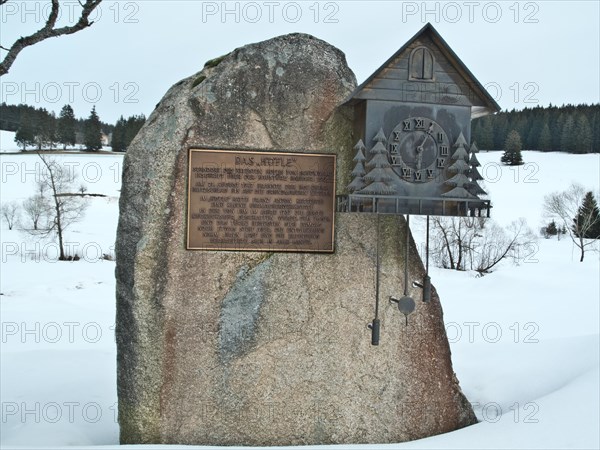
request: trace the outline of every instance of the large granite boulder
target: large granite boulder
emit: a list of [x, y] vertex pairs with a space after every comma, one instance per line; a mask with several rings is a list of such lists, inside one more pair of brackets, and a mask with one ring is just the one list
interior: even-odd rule
[[[352, 111], [341, 105], [357, 84], [342, 52], [327, 43], [304, 34], [291, 34], [238, 49], [226, 56], [209, 62], [202, 71], [176, 84], [165, 95], [131, 145], [125, 157], [117, 242], [117, 332], [119, 419], [122, 443], [167, 443], [221, 445], [279, 445], [345, 443], [383, 443], [404, 441], [446, 432], [475, 423], [475, 417], [453, 373], [440, 303], [435, 290], [431, 303], [418, 302], [408, 324], [387, 297], [402, 294], [404, 266], [409, 264], [410, 280], [422, 279], [424, 270], [412, 239], [407, 262], [403, 253], [407, 227], [403, 217], [380, 218], [382, 344], [372, 347], [368, 323], [373, 319], [375, 291], [376, 217], [369, 214], [337, 213], [334, 254], [186, 251], [186, 228], [188, 149], [192, 146], [330, 153], [338, 154], [338, 191], [347, 185], [353, 158]], [[412, 297], [421, 299], [420, 289], [409, 287]]]

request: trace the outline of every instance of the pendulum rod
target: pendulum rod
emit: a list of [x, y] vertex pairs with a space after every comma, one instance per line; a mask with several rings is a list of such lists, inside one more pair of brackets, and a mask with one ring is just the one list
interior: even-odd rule
[[376, 237], [377, 241], [376, 246], [376, 291], [375, 314], [375, 320], [379, 319], [378, 318], [379, 308], [379, 301], [380, 279], [380, 269], [379, 246], [379, 239], [380, 235], [379, 230], [380, 229], [379, 222], [380, 222], [379, 218], [379, 214], [377, 214], [377, 230]]
[[430, 275], [429, 274], [429, 249], [430, 229], [430, 217], [431, 216], [427, 215], [426, 228], [426, 276]]
[[429, 253], [430, 231], [430, 217], [431, 216], [427, 215], [426, 230], [426, 274], [424, 278], [423, 285], [423, 301], [428, 303], [431, 299], [431, 279], [429, 275]]
[[399, 311], [405, 316], [405, 323], [408, 327], [408, 315], [414, 312], [415, 308], [415, 302], [409, 295], [408, 284], [409, 276], [408, 272], [409, 262], [410, 229], [410, 215], [407, 213], [405, 224], [406, 224], [405, 229], [404, 274], [404, 296], [398, 300], [393, 297], [389, 297], [391, 302], [397, 303]]
[[410, 220], [410, 215], [407, 213], [406, 226], [405, 252], [404, 283], [404, 296], [408, 296], [408, 268], [409, 250]]
[[380, 217], [378, 213], [377, 216], [376, 244], [376, 287], [375, 310], [375, 318], [369, 326], [372, 332], [371, 345], [379, 345], [380, 328], [379, 309], [379, 302], [380, 280], [380, 269], [379, 246], [379, 240], [380, 236], [379, 229]]

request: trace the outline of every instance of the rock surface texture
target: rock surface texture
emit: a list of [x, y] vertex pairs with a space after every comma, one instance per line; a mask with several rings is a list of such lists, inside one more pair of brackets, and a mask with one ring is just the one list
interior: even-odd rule
[[453, 373], [440, 303], [435, 290], [432, 302], [422, 303], [420, 289], [409, 287], [417, 305], [408, 325], [388, 296], [402, 296], [404, 264], [409, 263], [410, 280], [422, 280], [424, 268], [411, 239], [409, 262], [403, 257], [406, 227], [403, 217], [382, 217], [380, 222], [381, 274], [381, 345], [371, 347], [367, 324], [373, 319], [375, 290], [376, 216], [368, 214], [336, 214], [334, 254], [300, 254], [245, 252], [186, 251], [186, 235], [188, 148], [193, 147], [237, 148], [338, 154], [338, 191], [348, 184], [356, 138], [352, 134], [352, 111], [340, 106], [357, 84], [341, 51], [309, 35], [291, 34], [238, 49], [221, 59], [210, 61], [202, 71], [174, 85], [161, 100], [125, 155], [117, 243], [117, 330], [119, 419], [122, 443], [146, 443], [224, 445], [269, 445], [377, 443], [399, 442], [447, 432], [474, 423], [476, 419]]

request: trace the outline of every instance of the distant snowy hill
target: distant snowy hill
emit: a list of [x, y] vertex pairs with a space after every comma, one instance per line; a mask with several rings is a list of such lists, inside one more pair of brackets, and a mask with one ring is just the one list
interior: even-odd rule
[[[529, 256], [519, 265], [503, 264], [497, 271], [480, 278], [474, 273], [432, 269], [430, 276], [440, 295], [456, 374], [481, 423], [455, 432], [402, 444], [352, 446], [356, 449], [471, 448], [483, 449], [538, 448], [599, 449], [600, 397], [599, 325], [600, 309], [600, 253], [588, 253], [584, 262], [578, 263], [578, 252], [568, 239], [539, 239]], [[138, 448], [118, 445], [116, 373], [114, 330], [115, 300], [114, 262], [102, 259], [102, 254], [112, 255], [116, 230], [123, 155], [92, 155], [71, 154], [55, 156], [75, 169], [88, 191], [107, 195], [91, 199], [85, 219], [68, 230], [66, 239], [83, 259], [78, 262], [55, 262], [56, 246], [47, 240], [40, 242], [2, 223], [1, 246], [0, 310], [2, 319], [0, 386], [2, 405], [0, 440], [3, 448], [45, 446], [88, 448]], [[493, 204], [492, 217], [503, 226], [522, 216], [535, 231], [546, 222], [542, 217], [542, 198], [549, 192], [566, 189], [573, 180], [597, 192], [600, 187], [600, 155], [575, 155], [524, 151], [525, 165], [514, 169], [499, 165], [500, 152], [478, 154]], [[35, 154], [0, 154], [2, 171], [1, 202], [23, 200], [33, 193], [39, 162]], [[424, 242], [424, 218], [410, 221], [416, 242]], [[10, 136], [2, 131], [0, 145], [4, 149], [17, 149], [5, 143]], [[147, 446], [143, 448], [177, 448], [168, 446]], [[310, 448], [319, 449], [340, 447], [318, 446]]]

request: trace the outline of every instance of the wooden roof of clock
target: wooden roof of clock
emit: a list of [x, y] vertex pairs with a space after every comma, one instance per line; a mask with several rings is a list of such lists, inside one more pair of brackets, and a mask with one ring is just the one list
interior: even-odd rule
[[[410, 101], [419, 103], [442, 104], [470, 106], [472, 119], [499, 112], [501, 108], [429, 22], [354, 91], [345, 103], [353, 104], [366, 100]], [[409, 61], [412, 51], [419, 47], [426, 47], [432, 54], [434, 59], [433, 70], [433, 78], [429, 80], [419, 80], [409, 79]], [[415, 83], [420, 83], [419, 89], [415, 89]]]

